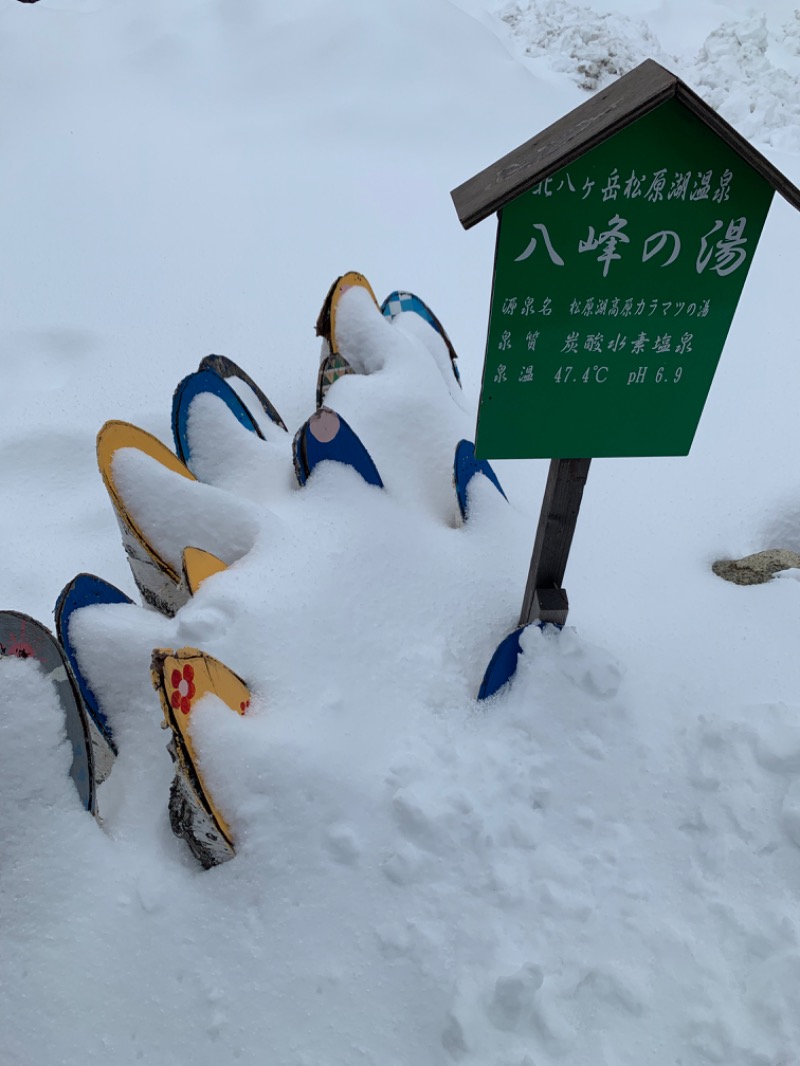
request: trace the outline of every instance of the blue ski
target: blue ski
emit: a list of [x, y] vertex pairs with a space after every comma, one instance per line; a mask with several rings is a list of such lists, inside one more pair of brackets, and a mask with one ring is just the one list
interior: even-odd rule
[[322, 407], [301, 426], [293, 440], [293, 455], [296, 477], [301, 486], [305, 485], [310, 475], [318, 464], [325, 461], [334, 461], [353, 467], [368, 484], [383, 488], [383, 483], [372, 459], [363, 444], [343, 418], [327, 407]]

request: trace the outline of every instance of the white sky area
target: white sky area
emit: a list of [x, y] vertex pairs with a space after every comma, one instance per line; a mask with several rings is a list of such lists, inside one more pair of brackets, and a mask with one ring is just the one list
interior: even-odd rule
[[[468, 523], [460, 525], [450, 474], [456, 441], [473, 438], [486, 339], [496, 225], [491, 218], [465, 233], [449, 192], [649, 56], [675, 70], [795, 183], [800, 183], [800, 22], [791, 3], [641, 2], [300, 0], [278, 5], [249, 0], [5, 0], [0, 8], [0, 540], [0, 605], [51, 623], [57, 593], [77, 573], [90, 570], [126, 591], [136, 604], [86, 609], [74, 621], [82, 665], [113, 727], [121, 753], [98, 798], [102, 826], [81, 809], [68, 775], [63, 725], [51, 685], [30, 662], [0, 660], [0, 1005], [3, 1066], [642, 1066], [791, 1066], [800, 1056], [800, 573], [788, 569], [763, 586], [737, 587], [712, 574], [711, 562], [775, 547], [800, 551], [797, 289], [800, 217], [776, 195], [689, 457], [594, 460], [567, 568], [570, 622], [561, 634], [527, 630], [515, 682], [485, 706], [475, 699], [487, 661], [518, 618], [548, 465], [545, 459], [493, 463], [509, 501], [478, 477]], [[141, 607], [95, 458], [95, 434], [107, 419], [129, 420], [171, 445], [170, 411], [173, 388], [211, 351], [235, 359], [270, 397], [291, 432], [258, 441], [214, 402], [197, 405], [197, 486], [123, 458], [123, 477], [153, 536], [175, 558], [193, 523], [209, 528], [237, 561], [207, 582], [173, 620]], [[204, 774], [237, 840], [234, 860], [204, 872], [169, 830], [167, 803], [172, 767], [148, 668], [153, 648], [203, 648], [246, 679], [254, 700], [243, 718], [210, 699], [195, 712], [194, 736]], [[458, 352], [463, 394], [447, 380], [447, 361], [419, 325], [374, 321], [369, 303], [353, 301], [343, 326], [352, 358], [373, 371], [336, 382], [327, 398], [369, 449], [386, 488], [369, 487], [344, 465], [323, 464], [301, 491], [292, 476], [290, 437], [313, 412], [319, 345], [313, 325], [330, 283], [348, 269], [365, 273], [380, 300], [396, 287], [418, 293], [438, 315]]]

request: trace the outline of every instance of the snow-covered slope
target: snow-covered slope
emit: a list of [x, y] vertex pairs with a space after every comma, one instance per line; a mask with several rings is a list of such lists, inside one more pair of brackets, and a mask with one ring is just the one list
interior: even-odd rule
[[[418, 291], [440, 316], [459, 354], [463, 395], [445, 380], [417, 323], [383, 322], [367, 301], [347, 301], [346, 344], [374, 372], [338, 381], [327, 396], [372, 452], [386, 489], [367, 486], [348, 468], [323, 465], [302, 491], [294, 486], [288, 437], [257, 441], [213, 403], [198, 409], [201, 484], [164, 494], [161, 520], [168, 536], [191, 506], [216, 507], [252, 548], [170, 620], [138, 606], [95, 608], [75, 618], [83, 660], [118, 736], [121, 757], [99, 793], [102, 828], [78, 807], [54, 695], [30, 662], [0, 660], [0, 893], [3, 1066], [274, 1063], [284, 1066], [527, 1066], [549, 1064], [787, 1066], [800, 1048], [800, 725], [797, 572], [749, 589], [719, 581], [710, 562], [776, 545], [800, 551], [800, 479], [793, 463], [799, 378], [793, 317], [799, 219], [782, 201], [774, 205], [689, 458], [594, 461], [567, 572], [571, 626], [559, 635], [528, 632], [515, 684], [483, 708], [474, 699], [487, 658], [518, 617], [547, 463], [496, 463], [509, 502], [479, 479], [468, 524], [459, 527], [449, 468], [457, 439], [473, 436], [495, 238], [491, 221], [463, 233], [448, 191], [585, 99], [570, 25], [581, 18], [599, 55], [656, 41], [680, 72], [797, 182], [796, 59], [787, 4], [760, 11], [708, 3], [503, 6], [477, 0], [264, 4], [251, 0], [43, 0], [0, 10], [0, 194], [0, 467], [2, 479], [0, 605], [48, 620], [57, 592], [77, 571], [90, 570], [135, 593], [94, 455], [94, 435], [107, 418], [129, 419], [169, 441], [171, 390], [211, 350], [228, 354], [255, 376], [293, 432], [312, 412], [319, 347], [313, 324], [331, 280], [346, 269], [364, 270], [380, 297], [397, 287]], [[237, 858], [205, 873], [168, 829], [167, 798], [172, 771], [148, 670], [153, 648], [200, 646], [246, 678], [255, 699], [242, 719], [210, 700], [197, 709], [196, 739], [209, 780], [236, 833]], [[131, 491], [156, 483], [141, 469]]]

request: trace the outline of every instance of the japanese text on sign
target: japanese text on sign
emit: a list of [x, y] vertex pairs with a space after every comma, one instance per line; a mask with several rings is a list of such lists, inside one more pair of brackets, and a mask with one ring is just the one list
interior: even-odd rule
[[687, 454], [763, 225], [772, 195], [771, 187], [732, 148], [672, 99], [508, 203], [501, 211], [476, 453], [488, 458]]

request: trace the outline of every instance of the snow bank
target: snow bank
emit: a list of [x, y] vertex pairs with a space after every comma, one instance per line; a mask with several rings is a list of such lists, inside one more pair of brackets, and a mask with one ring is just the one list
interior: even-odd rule
[[[570, 2], [550, 4], [543, 0], [512, 0], [497, 9], [499, 17], [510, 29], [515, 49], [528, 58], [545, 61], [551, 69], [569, 75], [583, 90], [597, 91], [650, 57], [680, 76], [744, 136], [760, 145], [768, 145], [796, 153], [800, 148], [800, 17], [790, 4], [773, 4], [766, 10], [723, 10], [716, 4], [702, 4], [690, 13], [679, 5], [653, 6], [653, 18], [643, 19], [636, 4], [596, 3], [589, 6]], [[651, 24], [662, 27], [669, 45], [665, 47]], [[697, 27], [707, 27], [705, 39], [698, 39]]]

